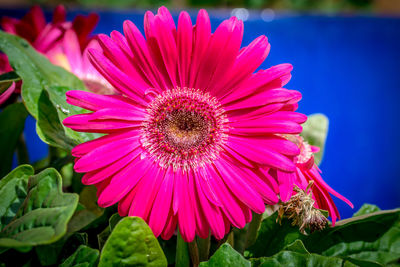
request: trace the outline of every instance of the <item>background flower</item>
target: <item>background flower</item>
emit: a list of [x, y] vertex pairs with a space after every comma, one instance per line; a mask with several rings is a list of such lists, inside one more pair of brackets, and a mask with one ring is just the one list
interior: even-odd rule
[[281, 199], [284, 203], [289, 200], [291, 196], [296, 194], [297, 192], [292, 189], [294, 185], [306, 192], [311, 181], [313, 181], [313, 185], [309, 189], [315, 202], [314, 206], [319, 209], [327, 210], [332, 220], [332, 225], [334, 226], [337, 219], [340, 219], [340, 215], [336, 206], [331, 196], [331, 194], [345, 202], [352, 208], [355, 206], [346, 198], [341, 195], [331, 188], [323, 179], [320, 174], [321, 172], [317, 165], [314, 162], [314, 153], [318, 152], [319, 148], [309, 145], [300, 135], [286, 135], [286, 138], [297, 144], [300, 150], [300, 154], [295, 158], [296, 166], [296, 171], [293, 173], [286, 173], [279, 171], [273, 171], [272, 175], [277, 178]]
[[[72, 22], [66, 20], [66, 12], [64, 7], [60, 5], [55, 8], [52, 21], [47, 23], [42, 9], [38, 6], [32, 7], [26, 15], [21, 19], [17, 19], [9, 17], [2, 17], [0, 24], [4, 31], [17, 35], [25, 39], [39, 52], [45, 55], [52, 63], [63, 67], [76, 75], [85, 82], [88, 88], [95, 92], [102, 93], [113, 93], [114, 91], [110, 85], [95, 71], [88, 61], [85, 49], [88, 47], [98, 46], [91, 33], [97, 24], [99, 18], [97, 14], [92, 13], [87, 16], [80, 15], [76, 16]], [[12, 70], [6, 56], [2, 54], [0, 61], [0, 74]], [[20, 93], [20, 85], [17, 85], [2, 93], [0, 104], [8, 99], [13, 92]]]

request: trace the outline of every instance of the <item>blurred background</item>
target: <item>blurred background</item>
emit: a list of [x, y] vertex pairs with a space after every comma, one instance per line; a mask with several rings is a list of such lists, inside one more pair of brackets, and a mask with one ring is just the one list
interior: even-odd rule
[[[285, 87], [302, 91], [303, 99], [300, 103], [299, 111], [306, 114], [321, 113], [327, 115], [330, 121], [325, 153], [321, 166], [324, 178], [333, 188], [353, 202], [355, 206], [354, 211], [339, 200], [335, 201], [343, 218], [350, 217], [364, 203], [376, 204], [383, 209], [391, 209], [400, 206], [400, 116], [399, 107], [400, 89], [400, 0], [222, 0], [218, 1], [206, 0], [173, 0], [169, 1], [147, 0], [95, 0], [53, 1], [0, 0], [0, 16], [23, 17], [31, 4], [38, 4], [45, 8], [49, 21], [54, 6], [61, 3], [68, 7], [68, 19], [72, 19], [76, 14], [99, 13], [100, 21], [95, 33], [109, 33], [113, 30], [122, 31], [122, 22], [127, 19], [132, 20], [139, 28], [143, 30], [143, 16], [146, 9], [156, 10], [161, 4], [170, 8], [176, 21], [181, 9], [188, 9], [194, 23], [198, 8], [207, 8], [210, 14], [213, 30], [224, 20], [234, 15], [243, 20], [245, 27], [243, 46], [248, 44], [259, 35], [267, 35], [271, 44], [271, 52], [261, 68], [266, 68], [281, 63], [290, 63], [294, 66], [292, 81]], [[34, 121], [31, 117], [27, 122], [25, 133], [31, 161], [39, 160], [47, 155], [47, 146], [36, 137]]]
[[367, 12], [395, 14], [400, 12], [400, 1], [396, 0], [171, 0], [167, 1], [157, 0], [49, 0], [0, 0], [1, 6], [14, 6], [32, 4], [47, 5], [54, 6], [58, 4], [63, 4], [68, 6], [96, 8], [150, 8], [162, 5], [178, 8], [189, 7], [196, 8], [200, 7], [215, 8], [226, 8], [243, 7], [253, 9], [269, 8], [281, 11], [306, 11], [331, 13], [344, 12]]

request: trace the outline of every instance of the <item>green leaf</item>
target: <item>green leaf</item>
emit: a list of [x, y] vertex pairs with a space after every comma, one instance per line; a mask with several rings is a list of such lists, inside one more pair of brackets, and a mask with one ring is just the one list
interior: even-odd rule
[[10, 223], [15, 216], [18, 210], [27, 196], [27, 186], [29, 177], [33, 175], [34, 171], [32, 167], [28, 165], [21, 165], [15, 169], [2, 179], [0, 181], [0, 230], [2, 230], [6, 225]]
[[38, 118], [38, 105], [39, 99], [44, 88], [51, 86], [63, 86], [80, 90], [86, 90], [83, 84], [79, 79], [69, 72], [60, 67], [51, 64], [47, 58], [34, 50], [25, 40], [17, 36], [0, 31], [0, 50], [7, 54], [10, 64], [23, 81], [22, 92], [22, 96], [28, 110], [35, 118]]
[[353, 214], [353, 218], [354, 217], [358, 216], [375, 212], [380, 211], [380, 208], [378, 206], [370, 204], [364, 204], [357, 212]]
[[79, 198], [80, 203], [77, 210], [75, 212], [68, 225], [68, 232], [72, 233], [73, 232], [79, 231], [94, 221], [98, 218], [104, 213], [104, 209], [100, 208], [97, 204], [96, 189], [94, 186], [85, 186], [82, 191]]
[[307, 236], [300, 233], [296, 227], [292, 227], [286, 219], [282, 219], [282, 227], [275, 222], [277, 216], [276, 212], [262, 222], [258, 237], [254, 245], [245, 252], [245, 256], [258, 258], [260, 257], [271, 256], [282, 250], [287, 250], [289, 245], [298, 239], [302, 241], [306, 250], [312, 253], [321, 254], [324, 256], [331, 256], [338, 257], [345, 259], [354, 263], [362, 261], [365, 266], [376, 266], [377, 263], [385, 266], [400, 259], [400, 210], [391, 210], [387, 211], [381, 211], [362, 215], [337, 222], [335, 227], [329, 227], [322, 231], [313, 233]]
[[400, 209], [395, 210], [381, 211], [355, 217], [337, 222], [336, 226], [303, 238], [303, 241], [307, 249], [311, 252], [321, 254], [325, 256], [339, 256], [344, 258], [349, 257], [355, 259], [376, 262], [385, 265], [400, 259]]
[[38, 135], [45, 143], [62, 148], [70, 150], [79, 143], [69, 137], [68, 137], [65, 131], [65, 128], [60, 120], [58, 116], [57, 110], [53, 104], [52, 104], [46, 91], [42, 91], [40, 96], [38, 100], [38, 108], [39, 108], [37, 120], [36, 129]]
[[[51, 168], [45, 170], [38, 174], [30, 177], [26, 188], [27, 196], [13, 219], [4, 227], [0, 233], [0, 247], [19, 249], [37, 245], [48, 244], [55, 242], [61, 238], [67, 231], [67, 224], [73, 214], [78, 202], [78, 195], [62, 192], [61, 177], [56, 170]], [[10, 180], [22, 177], [14, 174]], [[1, 193], [0, 199], [5, 199], [4, 192]], [[22, 176], [27, 175], [23, 171]]]
[[292, 225], [287, 219], [283, 218], [281, 224], [276, 222], [277, 218], [277, 212], [273, 213], [273, 214], [262, 221], [258, 234], [258, 236], [254, 244], [248, 248], [244, 255], [247, 257], [254, 257], [256, 258], [266, 256], [271, 256], [279, 252], [286, 246], [292, 243], [298, 239], [302, 239], [303, 235], [299, 232], [298, 227]]
[[74, 253], [61, 264], [60, 263], [59, 267], [75, 267], [79, 266], [80, 267], [93, 267], [95, 266], [99, 256], [99, 252], [97, 249], [93, 249], [84, 245], [81, 245]]
[[25, 108], [22, 103], [16, 103], [6, 107], [3, 111], [0, 112], [0, 149], [1, 153], [0, 166], [0, 178], [7, 174], [11, 170], [13, 157], [18, 141], [19, 136], [22, 134], [24, 127], [25, 120], [28, 114]]
[[[45, 88], [49, 96], [51, 103], [55, 106], [60, 122], [69, 116], [78, 114], [87, 113], [87, 110], [73, 105], [68, 104], [66, 101], [66, 93], [71, 89], [67, 87], [57, 86], [51, 86]], [[72, 139], [75, 140], [79, 143], [85, 142], [101, 136], [100, 134], [92, 133], [86, 133], [73, 131], [72, 129], [63, 126], [67, 136]]]
[[115, 227], [103, 248], [100, 258], [99, 267], [106, 266], [161, 266], [167, 266], [167, 261], [159, 244], [153, 234], [151, 230], [141, 218], [137, 217], [124, 217]]
[[250, 261], [246, 260], [243, 256], [232, 248], [228, 243], [225, 243], [221, 245], [221, 246], [214, 254], [209, 260], [208, 262], [203, 262], [199, 265], [202, 267], [214, 267], [225, 266], [246, 267], [250, 267], [251, 265]]
[[301, 135], [309, 144], [320, 148], [320, 151], [314, 155], [316, 165], [319, 165], [322, 159], [324, 151], [325, 143], [328, 131], [329, 120], [325, 115], [321, 114], [313, 114], [308, 116], [308, 120], [302, 125], [303, 129]]
[[357, 266], [352, 264], [343, 265], [345, 261], [339, 258], [331, 257], [325, 257], [320, 255], [314, 254], [306, 254], [290, 251], [283, 251], [273, 256], [255, 259], [251, 259], [252, 265], [254, 267], [280, 267], [293, 266], [322, 267], [352, 266]]
[[72, 254], [77, 250], [80, 245], [88, 245], [88, 235], [85, 233], [78, 233], [68, 234], [68, 233], [56, 242], [51, 244], [39, 246], [35, 247], [36, 254], [42, 266], [47, 266], [56, 264], [60, 258], [65, 258], [68, 254], [68, 256]]
[[292, 243], [286, 246], [283, 250], [285, 250], [299, 253], [306, 254], [310, 254], [305, 247], [302, 241], [301, 240], [297, 240]]
[[73, 131], [62, 124], [62, 121], [66, 116], [81, 113], [83, 110], [77, 107], [73, 107], [65, 102], [65, 92], [72, 89], [79, 90], [86, 90], [85, 86], [76, 76], [62, 68], [54, 65], [49, 62], [47, 58], [37, 52], [24, 40], [16, 36], [5, 33], [0, 31], [0, 50], [7, 54], [11, 64], [17, 73], [23, 80], [22, 91], [22, 95], [26, 108], [37, 120], [37, 131], [40, 138], [45, 142], [51, 145], [69, 149], [78, 144], [92, 139], [99, 135], [88, 133], [80, 133]]
[[110, 231], [113, 231], [115, 227], [118, 223], [123, 217], [120, 217], [118, 213], [116, 213], [112, 215], [109, 220], [109, 225]]

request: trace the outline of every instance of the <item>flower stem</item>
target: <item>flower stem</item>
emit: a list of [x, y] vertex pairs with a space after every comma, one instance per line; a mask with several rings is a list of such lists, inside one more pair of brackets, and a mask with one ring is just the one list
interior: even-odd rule
[[258, 214], [253, 212], [253, 217], [251, 221], [248, 226], [248, 229], [246, 239], [245, 248], [247, 248], [254, 243], [257, 237], [257, 235], [262, 219], [262, 214]]
[[197, 242], [199, 254], [199, 258], [200, 262], [203, 261], [207, 261], [209, 256], [211, 241], [210, 243], [211, 238], [210, 234], [206, 239], [199, 238], [198, 236], [197, 241]]
[[192, 264], [194, 267], [198, 267], [200, 262], [199, 257], [199, 251], [198, 249], [196, 240], [193, 241], [189, 243], [188, 244], [189, 252], [192, 263]]
[[178, 229], [177, 240], [176, 254], [175, 265], [177, 267], [189, 267], [190, 265], [190, 260], [188, 247], [188, 243], [186, 243], [183, 239]]

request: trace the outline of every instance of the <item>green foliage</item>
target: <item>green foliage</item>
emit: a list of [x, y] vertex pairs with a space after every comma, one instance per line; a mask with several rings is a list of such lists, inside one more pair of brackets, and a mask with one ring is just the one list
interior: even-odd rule
[[15, 70], [16, 74], [23, 80], [22, 90], [21, 94], [25, 105], [30, 114], [37, 119], [37, 131], [40, 138], [45, 142], [51, 145], [69, 149], [81, 142], [93, 139], [95, 135], [75, 132], [63, 126], [61, 121], [68, 115], [82, 113], [82, 109], [70, 105], [65, 102], [65, 92], [72, 89], [81, 90], [86, 90], [82, 82], [71, 73], [60, 67], [54, 65], [49, 62], [47, 58], [37, 52], [24, 40], [19, 37], [0, 31], [0, 50], [7, 54], [11, 65]]
[[[75, 209], [78, 201], [77, 194], [63, 193], [61, 186], [61, 177], [55, 169], [47, 169], [36, 175], [30, 176], [33, 174], [33, 170], [30, 166], [24, 165], [18, 168], [5, 177], [1, 182], [0, 199], [15, 199], [12, 202], [8, 201], [2, 202], [1, 210], [8, 210], [13, 209], [9, 214], [15, 213], [14, 204], [19, 207], [13, 218], [4, 222], [7, 223], [2, 229], [0, 233], [0, 247], [7, 248], [25, 248], [38, 245], [53, 243], [62, 237], [67, 232], [67, 224]], [[14, 183], [16, 185], [15, 190], [7, 190], [7, 188], [13, 188]], [[21, 202], [23, 196], [26, 196], [22, 203]], [[27, 183], [27, 176], [29, 179]]]
[[[327, 258], [336, 258], [337, 261], [343, 260], [343, 264], [353, 264], [361, 266], [385, 266], [391, 263], [396, 262], [400, 259], [400, 210], [391, 210], [389, 211], [380, 211], [366, 214], [337, 222], [335, 227], [330, 227], [322, 231], [313, 233], [309, 235], [302, 235], [296, 228], [291, 226], [289, 221], [284, 219], [281, 226], [276, 222], [277, 214], [273, 214], [262, 222], [258, 237], [254, 245], [249, 248], [245, 253], [246, 257], [257, 258], [263, 258], [254, 260], [254, 264], [271, 264], [271, 266], [285, 266], [285, 259], [289, 258], [295, 262], [301, 263], [305, 263], [309, 266], [314, 266], [310, 262], [315, 262], [323, 261]], [[300, 256], [294, 253], [300, 253], [311, 253], [311, 256]], [[293, 253], [283, 253], [290, 249]]]
[[60, 265], [58, 266], [63, 267], [93, 267], [95, 266], [99, 256], [99, 251], [95, 249], [93, 249], [84, 245], [82, 245], [68, 258]]
[[246, 267], [250, 267], [251, 265], [250, 261], [246, 260], [243, 256], [231, 247], [228, 243], [225, 243], [221, 245], [221, 246], [214, 254], [209, 260], [208, 262], [202, 262], [199, 267], [210, 267], [227, 266]]
[[308, 116], [308, 120], [303, 124], [303, 130], [301, 135], [309, 144], [320, 148], [320, 152], [314, 154], [315, 162], [318, 166], [322, 160], [323, 155], [324, 151], [325, 143], [327, 137], [329, 121], [325, 115], [321, 114], [313, 114]]
[[22, 133], [24, 126], [25, 120], [28, 114], [24, 107], [22, 103], [16, 103], [6, 107], [0, 114], [0, 125], [3, 127], [0, 127], [0, 147], [1, 151], [0, 170], [0, 178], [7, 174], [11, 170], [13, 155], [15, 151], [19, 138]]
[[104, 246], [100, 258], [99, 267], [106, 266], [161, 266], [167, 266], [167, 261], [159, 244], [153, 234], [151, 230], [141, 218], [137, 217], [125, 217], [116, 225]]
[[380, 211], [380, 208], [378, 206], [370, 204], [364, 204], [357, 212], [353, 214], [353, 218], [354, 217], [371, 213], [375, 212]]
[[18, 210], [23, 203], [27, 195], [27, 186], [29, 177], [35, 173], [32, 167], [28, 165], [22, 165], [15, 169], [2, 179], [0, 181], [0, 230], [3, 230], [4, 227], [10, 223], [17, 213]]

